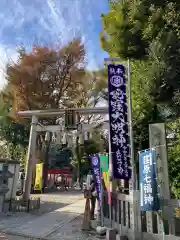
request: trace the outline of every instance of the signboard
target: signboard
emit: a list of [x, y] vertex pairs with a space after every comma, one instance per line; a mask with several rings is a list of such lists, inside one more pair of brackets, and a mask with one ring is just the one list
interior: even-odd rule
[[39, 163], [41, 164], [36, 164], [36, 174], [35, 183], [34, 190], [37, 190], [42, 191], [43, 185], [43, 163]]
[[140, 203], [141, 211], [158, 211], [159, 209], [159, 201], [157, 189], [156, 172], [156, 165], [155, 167], [156, 161], [156, 152], [153, 150], [146, 150], [139, 153], [139, 164], [140, 184]]
[[129, 167], [130, 166], [129, 159], [129, 144], [127, 116], [127, 107], [126, 92], [125, 71], [125, 67], [122, 65], [109, 64], [108, 67], [108, 83], [109, 105], [109, 114], [110, 132], [111, 150], [113, 170], [113, 177], [116, 179], [131, 179], [131, 173]]
[[90, 157], [90, 158], [92, 169], [93, 174], [95, 182], [95, 185], [97, 193], [97, 197], [99, 205], [100, 208], [102, 203], [101, 188], [101, 180], [100, 165], [100, 158], [98, 154], [95, 155], [91, 156]]

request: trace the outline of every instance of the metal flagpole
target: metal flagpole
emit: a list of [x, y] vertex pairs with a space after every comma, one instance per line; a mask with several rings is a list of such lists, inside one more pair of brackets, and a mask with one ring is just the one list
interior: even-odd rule
[[109, 206], [109, 216], [111, 227], [112, 229], [112, 204], [110, 204], [112, 201], [111, 202], [112, 198], [112, 164], [111, 149], [111, 145], [110, 130], [110, 126], [109, 129], [109, 174], [110, 180], [109, 178], [110, 182], [110, 203], [108, 204]]
[[100, 164], [100, 169], [101, 183], [101, 200], [100, 211], [101, 223], [101, 227], [104, 227], [104, 219], [103, 204], [103, 186], [102, 181], [103, 183], [102, 175], [101, 166]]
[[[137, 217], [135, 213], [136, 212], [135, 201], [136, 180], [135, 166], [134, 149], [133, 133], [132, 124], [132, 95], [131, 84], [130, 61], [128, 58], [127, 67], [128, 86], [128, 119], [129, 125], [130, 143], [130, 153], [132, 168], [132, 197], [133, 205], [132, 203], [133, 213], [134, 233], [135, 233], [136, 226], [136, 217]], [[112, 175], [112, 166], [111, 151], [110, 136], [110, 132], [109, 135], [109, 168]], [[108, 58], [104, 60], [106, 61], [105, 62], [111, 61], [112, 62], [120, 62], [120, 58]], [[112, 216], [110, 215], [111, 225], [112, 223]], [[135, 235], [137, 234], [134, 234], [133, 233], [133, 237], [136, 238]], [[111, 208], [109, 211], [111, 215]]]
[[128, 109], [129, 125], [130, 141], [130, 153], [131, 157], [132, 171], [132, 191], [136, 190], [136, 180], [135, 167], [134, 150], [133, 132], [132, 125], [132, 98], [131, 81], [130, 65], [130, 61], [128, 58]]
[[132, 203], [133, 225], [133, 229], [134, 235], [133, 233], [133, 238], [136, 239], [136, 238], [137, 232], [136, 234], [137, 226], [137, 219], [136, 208], [135, 203], [136, 203], [135, 199], [136, 181], [135, 163], [134, 152], [134, 141], [132, 125], [132, 91], [131, 86], [132, 88], [131, 81], [131, 72], [130, 65], [130, 61], [128, 58], [128, 67], [127, 65], [128, 71], [128, 118], [129, 124], [130, 142], [130, 153], [132, 168]]
[[[111, 205], [110, 203], [112, 203], [112, 180], [113, 175], [112, 170], [113, 172], [112, 162], [112, 158], [111, 151], [112, 153], [111, 147], [111, 143], [110, 128], [110, 124], [109, 127], [109, 136], [108, 134], [109, 138], [109, 176], [110, 180], [109, 178], [110, 182], [110, 195], [109, 211], [109, 216], [111, 227], [112, 229], [112, 204]], [[104, 61], [106, 65], [108, 63], [106, 62], [111, 62], [120, 61], [120, 58], [105, 58]]]
[[[157, 220], [158, 218], [159, 217], [162, 223], [162, 232], [163, 230], [162, 236], [162, 240], [165, 240], [165, 231], [163, 217], [163, 212], [164, 211], [160, 210], [156, 212], [157, 216]], [[157, 166], [157, 162], [154, 163], [155, 165], [156, 181], [157, 187], [157, 192], [159, 198], [160, 195], [160, 189], [159, 182], [158, 173]], [[156, 151], [156, 148], [161, 146], [156, 146], [151, 148], [151, 149], [155, 151]], [[160, 200], [160, 207], [161, 205], [162, 207], [161, 203], [162, 204]]]

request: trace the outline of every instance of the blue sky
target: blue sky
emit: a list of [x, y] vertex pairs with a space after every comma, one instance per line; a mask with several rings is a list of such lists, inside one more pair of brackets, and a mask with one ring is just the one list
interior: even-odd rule
[[100, 17], [101, 13], [106, 13], [108, 10], [108, 0], [0, 0], [0, 79], [0, 88], [5, 84], [4, 75], [4, 65], [11, 59], [15, 61], [17, 57], [16, 50], [18, 46], [22, 45], [29, 49], [34, 43], [45, 44], [54, 44], [61, 43], [63, 44], [72, 38], [77, 36], [81, 36], [83, 41], [85, 44], [87, 52], [88, 68], [92, 69], [100, 67], [102, 65], [104, 57], [107, 56], [100, 48], [99, 39], [99, 33], [101, 29], [101, 24]]

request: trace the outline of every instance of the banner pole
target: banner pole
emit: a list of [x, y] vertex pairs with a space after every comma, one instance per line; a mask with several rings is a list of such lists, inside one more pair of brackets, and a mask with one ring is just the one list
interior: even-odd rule
[[112, 175], [113, 177], [112, 168], [112, 163], [111, 148], [111, 144], [110, 129], [110, 124], [109, 127], [109, 171], [110, 189], [109, 188], [110, 194], [109, 192], [110, 198], [110, 203], [108, 204], [109, 206], [109, 213], [110, 225], [112, 229], [112, 212], [111, 203], [112, 197], [111, 199], [112, 195], [111, 193], [112, 191]]
[[[121, 60], [120, 58], [116, 59], [109, 58], [104, 60], [107, 61], [114, 63], [112, 65], [108, 65], [108, 83], [109, 103], [109, 164], [109, 170], [111, 183], [110, 186], [110, 192], [112, 197], [112, 176], [116, 179], [129, 179], [129, 165], [127, 157], [128, 135], [127, 131], [123, 131], [125, 126], [127, 127], [128, 125], [126, 117], [127, 115], [127, 111], [126, 107], [127, 107], [126, 95], [125, 66], [122, 64], [117, 64], [114, 62], [120, 62]], [[131, 87], [130, 64], [128, 59], [128, 70], [126, 65], [126, 67], [128, 74], [129, 96], [128, 109], [129, 114], [128, 115], [130, 140], [131, 148], [132, 172], [133, 192], [132, 190], [133, 210], [133, 220], [134, 224], [133, 228], [136, 229], [135, 216], [136, 216], [135, 211], [135, 191], [134, 193], [135, 188], [134, 165], [135, 167], [134, 160], [133, 131], [132, 130], [132, 106]], [[114, 125], [123, 123], [118, 130], [113, 130], [112, 129], [111, 121]], [[112, 204], [110, 204], [109, 209], [111, 225], [112, 227]], [[117, 106], [115, 108], [114, 106], [118, 100], [122, 108], [119, 110]], [[110, 130], [112, 130], [113, 137], [112, 135]], [[113, 160], [112, 157], [112, 151], [113, 153]], [[111, 140], [111, 136], [112, 138], [112, 143]]]
[[[161, 220], [161, 225], [163, 233], [162, 236], [162, 240], [165, 240], [165, 229], [164, 225], [163, 212], [161, 208], [160, 210], [156, 212], [157, 214], [157, 218], [158, 216]], [[160, 190], [159, 183], [160, 181], [158, 177], [157, 162], [155, 162], [154, 164], [155, 166], [156, 180], [157, 188], [157, 192], [159, 198], [160, 195]], [[156, 154], [156, 150], [153, 146], [153, 148], [151, 148], [154, 152], [155, 150], [155, 154]], [[160, 200], [159, 206], [162, 207], [162, 204]]]
[[101, 183], [101, 203], [100, 207], [101, 221], [101, 227], [104, 227], [104, 218], [103, 205], [104, 201], [103, 200], [104, 195], [103, 192], [103, 187], [102, 180], [103, 182], [102, 175], [101, 167], [100, 165], [100, 169]]
[[[102, 186], [101, 175], [101, 171], [100, 158], [99, 154], [95, 154], [90, 158], [93, 174], [95, 182], [95, 187], [97, 192], [98, 208], [98, 212], [99, 224], [103, 223], [103, 217], [102, 210], [103, 212], [102, 205]], [[99, 219], [99, 215], [101, 215], [100, 217]]]
[[130, 61], [129, 58], [127, 63], [128, 77], [128, 117], [129, 125], [130, 143], [130, 155], [132, 167], [132, 206], [132, 210], [133, 228], [133, 239], [136, 239], [139, 232], [138, 227], [138, 221], [136, 205], [136, 189], [137, 185], [135, 168], [135, 164], [134, 147], [134, 140], [132, 124], [132, 91], [131, 74]]
[[130, 65], [130, 61], [128, 58], [128, 95], [129, 99], [128, 103], [128, 107], [129, 113], [128, 111], [129, 119], [129, 125], [130, 141], [130, 148], [131, 156], [132, 172], [132, 191], [136, 190], [136, 180], [135, 167], [134, 150], [134, 144], [133, 137], [132, 120], [132, 98], [131, 81]]

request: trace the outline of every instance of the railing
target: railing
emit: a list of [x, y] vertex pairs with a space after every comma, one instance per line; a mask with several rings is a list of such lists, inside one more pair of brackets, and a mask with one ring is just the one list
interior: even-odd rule
[[28, 212], [39, 209], [40, 207], [40, 198], [32, 198], [27, 201], [22, 200], [24, 199], [11, 199], [9, 203], [9, 211], [16, 212]]
[[[133, 213], [132, 195], [127, 195], [119, 193], [116, 194], [112, 193], [111, 204], [111, 210], [109, 212], [108, 198], [106, 193], [104, 196], [104, 214], [105, 218], [109, 220], [112, 219], [112, 223], [113, 227], [117, 228], [118, 231], [122, 233], [122, 235], [126, 235], [130, 239], [134, 239], [132, 238], [134, 231], [139, 232], [139, 238], [146, 239], [163, 239], [162, 237], [164, 234], [164, 239], [169, 239], [173, 240], [176, 239], [180, 240], [180, 215], [178, 215], [180, 211], [180, 200], [175, 200], [173, 199], [169, 201], [164, 201], [164, 214], [160, 217], [157, 213], [145, 212], [140, 211], [139, 193], [137, 190], [136, 195], [134, 202], [135, 208], [135, 217]], [[107, 223], [110, 224], [110, 221], [106, 221]], [[111, 219], [109, 213], [110, 213], [111, 211]]]

